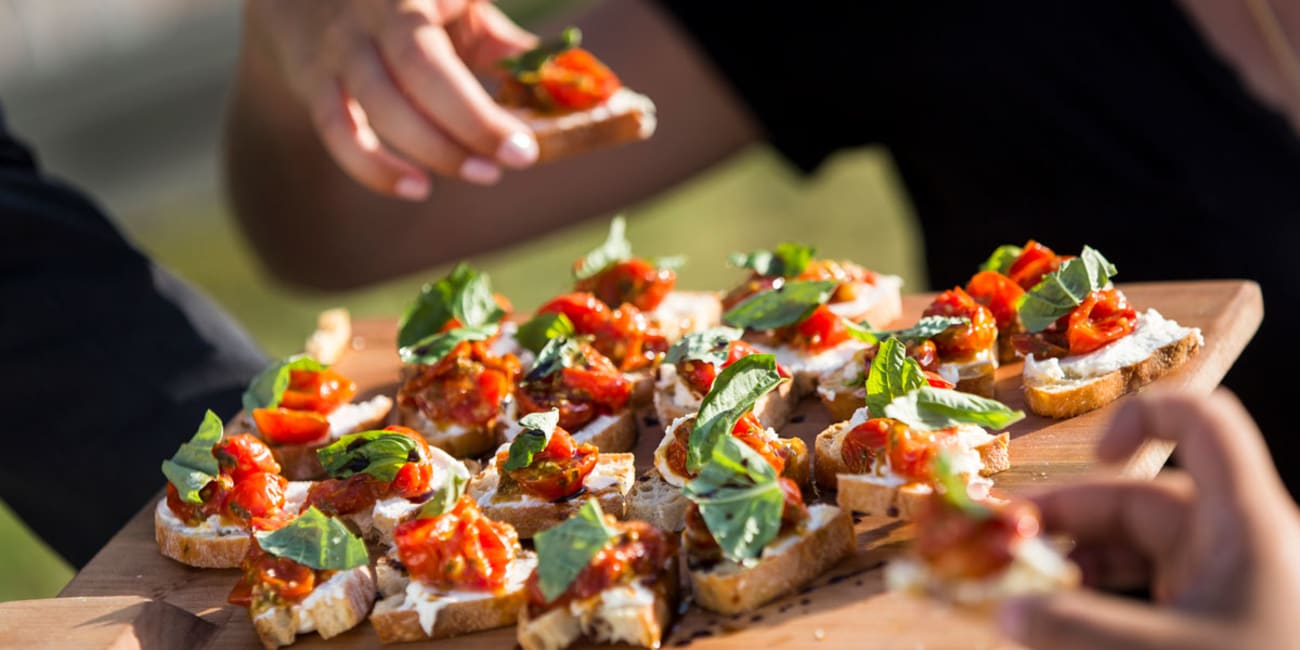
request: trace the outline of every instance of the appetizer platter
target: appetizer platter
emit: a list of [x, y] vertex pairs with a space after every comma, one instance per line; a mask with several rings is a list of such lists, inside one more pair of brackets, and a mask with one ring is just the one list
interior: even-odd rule
[[1109, 471], [1150, 479], [1172, 448], [1148, 443], [1123, 467], [1098, 467], [1091, 454], [1115, 401], [1152, 383], [1209, 393], [1261, 322], [1259, 287], [1243, 280], [1114, 285], [1123, 263], [1089, 247], [1065, 256], [1033, 241], [972, 260], [972, 281], [935, 295], [902, 295], [900, 279], [851, 261], [818, 258], [815, 247], [790, 242], [725, 258], [736, 270], [736, 285], [713, 293], [677, 290], [678, 258], [637, 258], [616, 218], [607, 239], [568, 269], [573, 289], [523, 313], [466, 263], [425, 286], [399, 318], [352, 322], [340, 312], [325, 313], [302, 353], [274, 361], [247, 387], [244, 412], [224, 423], [210, 411], [161, 469], [168, 486], [67, 587], [61, 596], [143, 596], [163, 601], [217, 626], [209, 647], [365, 647], [419, 641], [441, 647], [553, 649], [618, 643], [647, 647], [723, 647], [745, 642], [793, 648], [880, 638], [883, 645], [999, 645], [986, 616], [1000, 597], [1074, 586], [1078, 575], [1058, 545], [1038, 535], [1036, 513], [1017, 494]]

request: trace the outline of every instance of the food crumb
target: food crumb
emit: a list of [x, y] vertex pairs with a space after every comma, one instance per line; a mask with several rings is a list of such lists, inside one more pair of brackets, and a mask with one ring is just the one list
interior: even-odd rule
[[815, 640], [820, 641], [824, 640], [825, 636], [825, 632], [822, 628], [818, 628], [814, 630], [814, 635]]

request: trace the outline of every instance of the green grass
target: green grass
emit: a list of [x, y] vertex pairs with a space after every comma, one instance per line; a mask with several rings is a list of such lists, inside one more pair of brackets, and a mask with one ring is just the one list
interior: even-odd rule
[[[855, 259], [877, 270], [902, 275], [912, 291], [925, 287], [916, 231], [887, 156], [875, 149], [838, 156], [812, 178], [799, 177], [768, 149], [756, 148], [656, 200], [628, 209], [629, 236], [637, 253], [645, 255], [685, 254], [689, 262], [680, 275], [682, 288], [720, 288], [736, 282], [742, 274], [724, 265], [726, 253], [794, 240], [816, 244], [825, 256]], [[145, 251], [202, 289], [240, 320], [271, 355], [280, 355], [299, 350], [320, 309], [342, 304], [356, 315], [396, 315], [415, 294], [422, 283], [447, 271], [445, 267], [357, 292], [324, 296], [294, 291], [274, 283], [262, 271], [226, 214], [216, 205], [178, 205], [162, 214], [134, 215], [124, 220], [129, 234]], [[519, 310], [528, 310], [569, 287], [567, 271], [572, 260], [603, 240], [606, 221], [600, 218], [470, 261], [490, 273], [496, 288], [510, 297]], [[0, 601], [53, 596], [71, 575], [69, 567], [38, 542], [0, 503]]]

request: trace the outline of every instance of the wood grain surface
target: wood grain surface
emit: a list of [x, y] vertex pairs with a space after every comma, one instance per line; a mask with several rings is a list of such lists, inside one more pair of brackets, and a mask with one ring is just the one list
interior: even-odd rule
[[[700, 649], [753, 646], [791, 648], [873, 647], [904, 648], [1008, 648], [986, 621], [933, 603], [884, 592], [881, 565], [900, 550], [909, 535], [908, 525], [881, 516], [857, 519], [858, 552], [804, 591], [776, 601], [752, 613], [734, 617], [717, 616], [692, 608], [680, 618], [664, 646]], [[256, 648], [257, 640], [244, 610], [225, 604], [225, 597], [237, 578], [237, 570], [194, 570], [160, 556], [153, 538], [152, 501], [73, 579], [60, 596], [136, 596], [161, 600], [193, 613], [220, 627], [209, 648]], [[1149, 388], [1185, 389], [1206, 395], [1217, 385], [1257, 329], [1264, 312], [1258, 285], [1243, 280], [1121, 285], [1137, 309], [1153, 307], [1182, 324], [1202, 328], [1206, 345], [1189, 363]], [[1115, 405], [1068, 420], [1056, 421], [1031, 415], [1010, 428], [1012, 469], [995, 477], [998, 488], [1020, 493], [1099, 475], [1155, 476], [1173, 449], [1168, 445], [1147, 445], [1122, 466], [1099, 467], [1092, 451]], [[395, 322], [387, 319], [356, 322], [354, 348], [338, 363], [339, 370], [355, 379], [365, 394], [395, 391], [398, 363], [394, 348]], [[326, 643], [314, 634], [301, 638], [297, 647], [347, 649], [376, 647], [379, 641], [367, 623]], [[816, 402], [805, 402], [781, 435], [798, 435], [809, 441], [828, 424], [826, 412]], [[475, 634], [429, 645], [441, 648], [514, 648], [513, 628]], [[1018, 363], [998, 370], [998, 397], [1014, 407], [1023, 408]], [[644, 416], [639, 456], [646, 459], [662, 435], [662, 426]], [[904, 325], [916, 320], [930, 296], [904, 297]], [[66, 631], [57, 618], [45, 617], [44, 623]]]

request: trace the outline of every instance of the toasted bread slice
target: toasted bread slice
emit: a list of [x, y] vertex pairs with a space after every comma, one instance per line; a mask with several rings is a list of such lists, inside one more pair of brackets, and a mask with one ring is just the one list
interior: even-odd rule
[[857, 297], [851, 301], [827, 304], [831, 311], [856, 323], [866, 322], [874, 329], [885, 329], [901, 317], [901, 292], [902, 280], [899, 276], [887, 275], [877, 275], [874, 284], [854, 283], [854, 292]]
[[623, 87], [604, 102], [588, 110], [553, 113], [543, 113], [530, 108], [509, 107], [505, 109], [518, 117], [533, 131], [539, 146], [539, 161], [545, 162], [616, 145], [647, 139], [653, 135], [657, 124], [655, 107], [650, 98]]
[[624, 377], [632, 384], [632, 390], [628, 402], [628, 408], [632, 410], [651, 404], [654, 397], [656, 371], [653, 367], [648, 367], [624, 373]]
[[[250, 532], [245, 526], [223, 523], [221, 516], [216, 515], [196, 526], [190, 526], [177, 517], [166, 503], [166, 498], [161, 498], [155, 509], [155, 538], [163, 555], [187, 565], [202, 568], [233, 568], [239, 566], [247, 554], [250, 543]], [[286, 492], [286, 512], [297, 512], [306, 497], [311, 482], [290, 482]]]
[[[384, 424], [393, 405], [392, 399], [383, 395], [376, 395], [368, 400], [341, 405], [327, 416], [330, 426], [329, 437], [308, 444], [287, 444], [283, 445], [267, 443], [276, 461], [281, 467], [281, 474], [290, 480], [297, 481], [316, 480], [324, 477], [325, 473], [316, 455], [316, 450], [347, 434], [381, 428]], [[240, 412], [227, 427], [228, 432], [236, 433], [247, 431], [266, 441], [249, 412]]]
[[1090, 354], [1038, 361], [1031, 357], [1025, 360], [1024, 389], [1027, 406], [1032, 413], [1055, 418], [1069, 418], [1101, 407], [1158, 379], [1186, 363], [1204, 343], [1200, 331], [1194, 328], [1185, 328], [1165, 319], [1152, 309], [1139, 316], [1138, 326], [1133, 333]]
[[478, 457], [500, 445], [504, 424], [495, 424], [489, 427], [472, 429], [454, 425], [450, 426], [439, 425], [431, 420], [416, 407], [409, 405], [397, 405], [397, 423], [415, 430], [433, 446], [443, 450], [457, 458]]
[[850, 340], [824, 350], [814, 353], [786, 345], [771, 345], [761, 340], [761, 336], [747, 335], [747, 339], [762, 352], [774, 355], [777, 362], [792, 375], [792, 388], [796, 400], [813, 393], [822, 377], [830, 372], [843, 367], [858, 355], [868, 345], [856, 340]]
[[1015, 550], [1013, 561], [1005, 570], [979, 580], [955, 580], [942, 578], [932, 572], [928, 566], [916, 557], [908, 556], [895, 559], [886, 566], [885, 573], [886, 584], [890, 590], [929, 596], [975, 611], [991, 611], [996, 604], [1004, 599], [1025, 595], [1048, 593], [1075, 587], [1080, 583], [1080, 572], [1078, 568], [1039, 537], [1025, 539]]
[[673, 556], [666, 571], [654, 577], [648, 586], [644, 581], [612, 587], [590, 598], [535, 614], [526, 607], [520, 612], [517, 630], [517, 641], [524, 650], [560, 650], [583, 638], [595, 643], [620, 643], [649, 648], [659, 648], [665, 636], [678, 602], [679, 578], [678, 560]]
[[639, 477], [629, 493], [626, 518], [630, 520], [644, 520], [662, 530], [675, 533], [685, 527], [685, 514], [690, 502], [682, 493], [680, 487], [668, 483], [656, 469], [652, 467]]
[[[599, 416], [577, 431], [570, 432], [575, 441], [580, 444], [588, 443], [594, 445], [603, 452], [631, 452], [636, 448], [638, 433], [635, 411], [628, 409], [615, 414]], [[512, 417], [510, 422], [504, 426], [503, 438], [506, 443], [512, 442], [522, 429]]]
[[658, 329], [669, 341], [675, 341], [687, 334], [720, 325], [722, 315], [721, 294], [716, 292], [682, 291], [674, 290], [667, 294], [661, 304], [648, 314], [654, 327]]
[[334, 308], [322, 312], [318, 315], [317, 328], [305, 342], [305, 352], [322, 363], [332, 365], [338, 361], [351, 344], [352, 336], [352, 326], [349, 311], [344, 308]]
[[[698, 412], [704, 396], [698, 394], [679, 377], [674, 364], [661, 364], [657, 370], [653, 399], [655, 411], [660, 422], [669, 423], [681, 417]], [[785, 425], [789, 417], [798, 403], [799, 397], [791, 382], [783, 382], [773, 390], [759, 397], [752, 411], [763, 426], [778, 429]]]
[[250, 611], [250, 616], [263, 646], [269, 650], [292, 644], [298, 635], [316, 631], [325, 640], [343, 633], [362, 622], [374, 603], [376, 591], [373, 571], [368, 564], [348, 570], [336, 572], [327, 580], [321, 583], [303, 600], [293, 604], [268, 606], [256, 612]]
[[938, 374], [955, 384], [956, 390], [989, 398], [995, 398], [996, 373], [998, 366], [998, 354], [996, 340], [988, 349], [982, 351], [970, 360], [961, 362], [946, 362], [940, 364]]
[[525, 585], [527, 579], [536, 567], [536, 555], [526, 553], [513, 561], [507, 573], [506, 584], [499, 591], [446, 591], [427, 586], [417, 580], [411, 580], [404, 570], [400, 571], [400, 578], [382, 575], [400, 565], [391, 554], [378, 567], [380, 592], [385, 597], [376, 604], [370, 618], [381, 643], [391, 643], [446, 638], [515, 624], [527, 600]]
[[773, 599], [801, 588], [854, 551], [855, 540], [851, 518], [847, 511], [829, 505], [817, 504], [809, 507], [810, 520], [805, 530], [791, 538], [779, 537], [768, 545], [756, 565], [747, 568], [732, 562], [723, 562], [711, 567], [689, 570], [695, 600], [701, 607], [724, 614], [736, 614], [754, 609]]
[[911, 520], [921, 511], [933, 490], [927, 483], [900, 483], [869, 475], [840, 474], [836, 499], [837, 505], [847, 511], [875, 515], [893, 516]]
[[[815, 481], [820, 490], [845, 489], [839, 485], [844, 476], [851, 476], [842, 456], [841, 449], [844, 437], [858, 422], [852, 420], [833, 424], [818, 434], [814, 443], [814, 464]], [[995, 435], [984, 432], [976, 427], [961, 427], [959, 435], [967, 436], [963, 440], [978, 453], [981, 467], [979, 474], [985, 477], [1010, 469], [1008, 450], [1010, 438], [1006, 431]], [[864, 421], [866, 416], [864, 411], [858, 418]]]
[[497, 493], [501, 478], [494, 458], [485, 469], [471, 480], [467, 491], [477, 502], [483, 514], [490, 519], [509, 523], [514, 526], [521, 539], [527, 539], [542, 531], [561, 523], [580, 508], [587, 499], [596, 498], [605, 513], [623, 518], [626, 512], [627, 497], [635, 479], [635, 456], [630, 453], [601, 453], [594, 468], [584, 481], [584, 490], [571, 498], [558, 501], [547, 501], [527, 494], [503, 495]]

